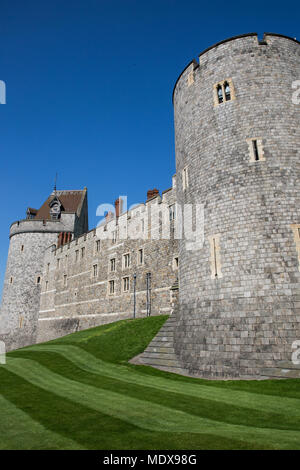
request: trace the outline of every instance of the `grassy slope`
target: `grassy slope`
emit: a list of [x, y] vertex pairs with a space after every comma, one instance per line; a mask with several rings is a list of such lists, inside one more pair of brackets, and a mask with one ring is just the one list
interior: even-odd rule
[[22, 349], [8, 354], [6, 366], [0, 366], [0, 449], [239, 449], [300, 449], [300, 380], [260, 381], [209, 381], [170, 374], [147, 367], [131, 365], [126, 361], [142, 351], [160, 328], [167, 317], [163, 316], [129, 321], [122, 321], [73, 334], [58, 340]]

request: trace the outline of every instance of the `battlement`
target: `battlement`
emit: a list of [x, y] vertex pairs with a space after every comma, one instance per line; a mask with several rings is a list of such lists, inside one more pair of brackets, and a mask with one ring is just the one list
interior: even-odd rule
[[198, 68], [205, 65], [205, 61], [207, 60], [206, 56], [215, 49], [219, 48], [219, 47], [231, 42], [234, 42], [233, 46], [235, 47], [237, 42], [241, 42], [241, 46], [244, 47], [245, 45], [245, 41], [252, 46], [266, 46], [274, 44], [273, 38], [277, 42], [283, 42], [290, 41], [297, 45], [300, 45], [300, 41], [295, 38], [275, 33], [264, 33], [262, 41], [260, 40], [257, 33], [248, 33], [240, 35], [231, 37], [216, 43], [213, 45], [207, 48], [199, 54], [197, 58], [193, 58], [186, 66], [182, 71], [178, 77], [175, 83], [172, 94], [172, 101], [174, 105], [174, 99], [176, 88], [178, 83], [182, 77], [186, 73], [190, 71], [194, 71]]
[[63, 214], [59, 220], [43, 220], [29, 219], [25, 219], [12, 223], [10, 227], [10, 232], [9, 236], [10, 238], [17, 234], [28, 233], [58, 233], [62, 232], [69, 231], [73, 232], [74, 228], [74, 221], [75, 217], [74, 214]]
[[[118, 232], [117, 237], [119, 237], [121, 231], [123, 237], [127, 231], [132, 233], [132, 227], [140, 229], [143, 222], [146, 231], [140, 232], [140, 234], [142, 239], [147, 239], [149, 236], [150, 224], [148, 224], [148, 218], [150, 215], [150, 209], [153, 205], [158, 206], [161, 204], [173, 205], [175, 202], [175, 193], [174, 189], [176, 185], [176, 175], [174, 175], [172, 179], [172, 187], [162, 191], [162, 195], [157, 193], [143, 203], [141, 203], [118, 215], [114, 214], [108, 219], [104, 218], [97, 227], [72, 239], [71, 241], [59, 247], [55, 245], [50, 246], [47, 251], [54, 256], [60, 253], [64, 253], [78, 245], [85, 246], [85, 242], [89, 243], [90, 240], [96, 238], [112, 240], [114, 236], [113, 233], [117, 230]], [[56, 232], [60, 232], [63, 230], [56, 230]], [[121, 229], [125, 227], [127, 228], [122, 231]]]

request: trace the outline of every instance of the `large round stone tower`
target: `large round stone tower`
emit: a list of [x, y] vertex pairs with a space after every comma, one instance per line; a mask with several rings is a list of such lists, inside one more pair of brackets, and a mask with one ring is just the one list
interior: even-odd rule
[[179, 241], [179, 283], [180, 287], [178, 324], [175, 334], [175, 349], [183, 364], [189, 372], [207, 377], [241, 377], [262, 375], [265, 368], [274, 367], [281, 361], [291, 361], [294, 340], [300, 340], [300, 191], [300, 106], [295, 99], [295, 81], [300, 79], [300, 43], [294, 39], [276, 34], [266, 33], [261, 41], [256, 34], [249, 34], [222, 41], [201, 53], [198, 61], [194, 60], [185, 69], [177, 80], [174, 90], [177, 180], [177, 196], [179, 204], [204, 204], [204, 244], [202, 249], [190, 250], [184, 240]]

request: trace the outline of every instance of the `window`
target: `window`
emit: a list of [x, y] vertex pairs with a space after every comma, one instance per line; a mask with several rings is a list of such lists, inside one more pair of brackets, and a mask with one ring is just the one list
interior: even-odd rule
[[110, 271], [113, 272], [115, 271], [116, 267], [116, 259], [114, 258], [113, 257], [110, 261]]
[[130, 281], [129, 283], [129, 277], [124, 277], [123, 280], [123, 292], [128, 292], [129, 290]]
[[177, 270], [179, 266], [179, 259], [178, 257], [174, 257], [173, 262], [173, 270]]
[[234, 89], [232, 79], [228, 79], [226, 80], [218, 83], [214, 85], [214, 105], [216, 106], [221, 104], [232, 100], [235, 99]]
[[98, 265], [96, 264], [94, 265], [93, 266], [93, 277], [97, 277], [98, 275]]
[[10, 284], [14, 283], [13, 282], [13, 277], [10, 277]]
[[194, 83], [194, 71], [191, 71], [188, 75], [188, 87]]
[[100, 240], [97, 240], [96, 243], [96, 251], [99, 252], [100, 250]]
[[36, 284], [37, 283], [38, 286], [41, 282], [41, 278], [39, 275], [37, 278]]
[[183, 191], [185, 191], [187, 189], [189, 181], [188, 183], [188, 169], [186, 166], [184, 169], [183, 167], [182, 174], [182, 183]]
[[81, 250], [81, 258], [84, 258], [85, 254], [85, 247], [82, 247]]
[[210, 237], [210, 241], [211, 267], [211, 278], [214, 279], [221, 278], [222, 276], [221, 270], [220, 251], [220, 235], [214, 235]]
[[50, 263], [47, 263], [47, 272], [46, 270], [47, 274], [49, 274], [50, 268]]
[[223, 91], [221, 85], [218, 85], [217, 87], [217, 91], [219, 105], [221, 103], [223, 103]]
[[109, 281], [109, 294], [111, 294], [111, 295], [115, 293], [115, 282], [116, 281], [113, 280]]
[[112, 243], [115, 244], [117, 240], [117, 231], [113, 231], [112, 234]]
[[24, 250], [24, 245], [21, 245], [21, 252], [25, 251]]
[[143, 249], [139, 249], [138, 252], [138, 264], [141, 265], [143, 264], [144, 260], [144, 255], [143, 251], [144, 251]]
[[231, 99], [230, 87], [228, 83], [229, 82], [225, 82], [224, 84], [225, 100], [228, 101]]
[[67, 285], [67, 276], [66, 273], [63, 277], [63, 284], [65, 288]]
[[123, 266], [124, 268], [128, 268], [130, 265], [130, 255], [129, 253], [124, 255], [123, 256]]
[[263, 161], [265, 160], [264, 155], [263, 147], [261, 138], [249, 138], [251, 139], [247, 139], [248, 146], [249, 148], [250, 162], [254, 162]]
[[45, 281], [45, 291], [48, 291], [48, 281]]
[[57, 262], [57, 267], [59, 270], [60, 266], [60, 260], [58, 257]]
[[79, 258], [79, 250], [76, 250], [75, 253], [75, 261], [77, 262]]
[[175, 204], [173, 204], [169, 206], [169, 211], [170, 221], [176, 220], [175, 219]]

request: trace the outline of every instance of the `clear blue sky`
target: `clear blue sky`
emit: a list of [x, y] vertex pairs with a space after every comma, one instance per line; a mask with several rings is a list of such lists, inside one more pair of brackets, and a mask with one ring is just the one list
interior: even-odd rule
[[167, 189], [171, 184], [171, 177], [175, 170], [173, 115], [171, 96], [174, 83], [185, 65], [207, 47], [228, 37], [249, 32], [275, 32], [299, 38], [300, 4], [295, 1], [276, 2], [272, 1], [231, 2], [217, 1], [205, 2], [190, 0], [74, 0], [70, 1], [44, 0], [0, 0], [0, 80], [5, 80], [7, 87], [7, 105], [0, 105], [0, 141], [1, 175], [0, 285], [1, 292], [7, 255], [9, 226], [13, 221], [24, 218], [27, 206], [38, 208], [52, 191], [55, 172], [59, 172], [58, 189], [77, 189], [88, 186], [90, 229], [97, 224], [96, 207], [101, 203], [112, 202], [121, 194], [127, 194], [129, 204], [145, 200], [146, 190], [152, 188]]

